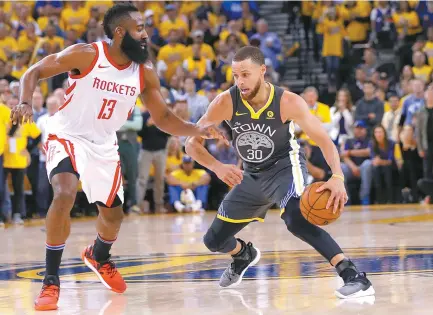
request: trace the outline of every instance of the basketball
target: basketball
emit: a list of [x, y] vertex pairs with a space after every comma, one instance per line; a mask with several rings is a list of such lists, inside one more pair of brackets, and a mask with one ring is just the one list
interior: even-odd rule
[[326, 205], [331, 194], [330, 190], [325, 190], [321, 192], [315, 192], [325, 182], [316, 182], [308, 186], [307, 186], [302, 195], [300, 205], [301, 212], [305, 219], [311, 223], [317, 225], [322, 226], [327, 225], [333, 222], [338, 219], [341, 214], [338, 210], [334, 215], [333, 210], [333, 206], [329, 207], [329, 209], [326, 209]]

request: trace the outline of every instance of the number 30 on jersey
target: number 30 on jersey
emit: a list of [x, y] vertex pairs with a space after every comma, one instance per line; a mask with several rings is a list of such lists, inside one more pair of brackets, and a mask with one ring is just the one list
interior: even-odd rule
[[113, 100], [103, 99], [103, 104], [97, 118], [99, 119], [103, 119], [107, 120], [111, 118], [112, 115], [117, 102], [117, 100]]

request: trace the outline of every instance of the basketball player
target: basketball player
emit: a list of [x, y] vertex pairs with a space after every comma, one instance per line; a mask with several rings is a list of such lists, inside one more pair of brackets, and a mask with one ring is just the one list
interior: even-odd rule
[[69, 71], [69, 87], [66, 92], [65, 101], [56, 114], [49, 118], [48, 127], [49, 136], [45, 146], [47, 156], [46, 167], [54, 193], [54, 199], [49, 209], [46, 220], [46, 271], [42, 289], [34, 304], [37, 310], [56, 310], [60, 291], [59, 267], [66, 240], [70, 233], [70, 214], [75, 199], [79, 179], [90, 203], [96, 202], [99, 212], [96, 225], [98, 234], [94, 243], [83, 250], [82, 255], [83, 262], [94, 272], [105, 286], [115, 292], [123, 293], [127, 286], [110, 258], [109, 250], [117, 237], [123, 217], [122, 203], [123, 194], [120, 164], [116, 139], [116, 131], [124, 124], [134, 108], [136, 98], [139, 96], [150, 112], [156, 125], [167, 133], [178, 135], [222, 138], [215, 127], [199, 127], [179, 119], [167, 107], [161, 95], [159, 80], [148, 59], [147, 36], [142, 16], [134, 6], [128, 3], [121, 3], [115, 5], [106, 12], [103, 23], [105, 32], [112, 41], [110, 45], [104, 42], [72, 45], [59, 53], [48, 56], [33, 66], [23, 75], [20, 104], [13, 109], [11, 116], [14, 124], [33, 119], [31, 100], [38, 81]]
[[233, 143], [244, 163], [244, 172], [232, 165], [223, 164], [215, 159], [205, 148], [200, 137], [188, 137], [185, 151], [198, 162], [212, 171], [222, 180], [233, 188], [221, 203], [217, 216], [204, 237], [204, 243], [210, 251], [230, 254], [234, 260], [223, 273], [219, 283], [222, 288], [237, 286], [248, 268], [256, 264], [260, 258], [260, 251], [250, 243], [235, 239], [235, 235], [252, 221], [263, 221], [268, 210], [273, 204], [277, 204], [282, 210], [281, 216], [290, 232], [313, 247], [328, 260], [345, 282], [344, 286], [334, 293], [340, 298], [360, 297], [375, 294], [374, 290], [365, 273], [359, 272], [353, 263], [345, 257], [341, 249], [328, 233], [317, 226], [309, 223], [300, 213], [299, 200], [305, 186], [306, 173], [305, 158], [294, 135], [295, 123], [319, 145], [333, 173], [332, 177], [317, 191], [329, 189], [331, 194], [327, 207], [334, 203], [333, 211], [341, 211], [347, 199], [338, 151], [318, 119], [309, 112], [307, 105], [301, 97], [264, 81], [266, 68], [263, 54], [258, 48], [247, 46], [239, 50], [234, 57], [232, 63], [235, 86], [217, 96], [201, 119], [198, 124], [220, 124], [225, 119], [232, 129]]

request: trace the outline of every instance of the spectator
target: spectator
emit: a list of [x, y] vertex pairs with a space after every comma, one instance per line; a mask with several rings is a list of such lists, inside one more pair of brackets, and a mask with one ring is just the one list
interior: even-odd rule
[[[142, 146], [140, 152], [138, 167], [137, 201], [137, 202], [142, 212], [148, 212], [145, 208], [144, 199], [147, 190], [147, 186], [149, 178], [149, 174], [152, 164], [155, 168], [153, 192], [156, 213], [164, 213], [168, 211], [163, 207], [164, 201], [164, 178], [166, 166], [167, 152], [166, 148], [169, 135], [162, 131], [157, 127], [155, 125], [153, 120], [148, 111], [143, 113], [143, 121], [142, 128], [138, 135], [142, 138]], [[132, 210], [136, 210], [135, 206]]]
[[423, 52], [417, 51], [413, 53], [413, 62], [414, 66], [412, 68], [413, 74], [414, 72], [414, 77], [421, 80], [425, 83], [429, 83], [431, 74], [433, 69], [433, 68], [428, 65], [426, 65], [425, 55]]
[[[373, 175], [376, 191], [376, 199], [378, 203], [391, 203], [394, 201], [393, 194], [393, 188], [394, 184], [393, 179], [393, 170], [396, 166], [396, 151], [398, 150], [398, 146], [392, 140], [388, 139], [386, 131], [380, 124], [374, 128], [372, 142], [370, 143], [370, 147], [373, 171]], [[383, 192], [386, 191], [385, 198]]]
[[207, 98], [209, 103], [211, 103], [216, 97], [219, 93], [219, 90], [218, 90], [216, 85], [212, 83], [210, 83], [205, 89], [205, 94]]
[[227, 44], [223, 41], [219, 41], [217, 47], [218, 54], [216, 58], [216, 63], [214, 67], [215, 79], [217, 86], [221, 86], [226, 80], [226, 75], [227, 69], [231, 67], [232, 57], [233, 59], [233, 53], [231, 53], [229, 48]]
[[118, 145], [119, 146], [118, 150], [119, 152], [123, 175], [126, 180], [127, 186], [128, 197], [124, 202], [127, 212], [129, 212], [130, 208], [135, 207], [135, 211], [138, 210], [136, 194], [137, 190], [136, 185], [138, 173], [138, 164], [137, 166], [138, 154], [137, 131], [141, 131], [143, 124], [143, 118], [139, 108], [135, 106], [126, 122], [117, 133]]
[[369, 79], [370, 81], [373, 75], [376, 71], [378, 67], [377, 56], [376, 50], [372, 48], [368, 48], [364, 50], [363, 58], [364, 60], [364, 65], [366, 72], [368, 81]]
[[[10, 122], [10, 111], [9, 107], [4, 104], [0, 102], [0, 208], [2, 208], [3, 202], [4, 202], [6, 181], [5, 180], [3, 167], [4, 161], [4, 149], [6, 145], [7, 139], [7, 129]], [[4, 209], [0, 210], [0, 227], [4, 227], [5, 215]]]
[[359, 44], [367, 42], [367, 36], [369, 29], [370, 16], [371, 10], [371, 4], [367, 1], [346, 1], [342, 9], [343, 13], [342, 14], [346, 28], [347, 35], [352, 44]]
[[[0, 80], [6, 79], [4, 80], [6, 80], [10, 83], [14, 81], [18, 81], [18, 78], [14, 77], [8, 70], [8, 68], [5, 60], [0, 59]], [[1, 48], [0, 50], [1, 52]]]
[[21, 34], [18, 39], [18, 50], [21, 52], [28, 52], [32, 53], [34, 48], [35, 48], [40, 38], [36, 35], [35, 31], [35, 27], [33, 23], [27, 23], [27, 25], [25, 29]]
[[332, 172], [323, 155], [320, 150], [314, 150], [310, 144], [306, 142], [301, 142], [304, 149], [306, 160], [306, 165], [308, 172], [312, 178], [306, 179], [308, 183], [320, 181], [327, 181], [332, 176]]
[[85, 32], [87, 24], [90, 18], [89, 9], [82, 6], [83, 2], [79, 1], [70, 1], [65, 9], [62, 10], [61, 16], [61, 20], [66, 30], [75, 29], [78, 33], [80, 37]]
[[400, 100], [397, 95], [393, 95], [389, 97], [390, 110], [385, 113], [382, 120], [382, 124], [385, 129], [391, 140], [395, 142], [399, 142], [399, 124], [401, 113]]
[[234, 36], [238, 41], [239, 46], [247, 45], [250, 43], [246, 34], [242, 32], [243, 25], [242, 24], [242, 20], [231, 20], [228, 24], [226, 29], [221, 32], [220, 32], [219, 36], [220, 40], [225, 41], [230, 45], [228, 41], [228, 37], [231, 35], [235, 35]]
[[[24, 183], [24, 178], [26, 173], [26, 169], [30, 164], [31, 160], [29, 152], [34, 147], [27, 147], [29, 137], [35, 139], [32, 144], [33, 146], [37, 146], [40, 140], [40, 132], [35, 123], [25, 123], [21, 125], [13, 125], [8, 132], [8, 140], [5, 147], [4, 160], [5, 179], [7, 180], [8, 175], [11, 174], [14, 193], [12, 201], [13, 205], [13, 224], [23, 224], [22, 215], [26, 214], [25, 206]], [[9, 102], [9, 106], [13, 105], [13, 103]], [[14, 103], [18, 103], [17, 99]]]
[[190, 115], [190, 122], [196, 123], [205, 113], [209, 104], [209, 102], [206, 96], [198, 95], [196, 92], [196, 84], [192, 78], [186, 78], [184, 83], [184, 87], [186, 95], [186, 98]]
[[[47, 141], [48, 137], [48, 133], [47, 129], [49, 121], [49, 117], [53, 116], [57, 112], [60, 105], [59, 99], [55, 96], [49, 96], [46, 102], [47, 108], [47, 112], [39, 117], [37, 121], [37, 127], [41, 132], [41, 144], [39, 150], [39, 171], [37, 189], [37, 194], [38, 198], [36, 199], [38, 207], [38, 212], [40, 217], [45, 217], [52, 199], [52, 188], [51, 188], [46, 170], [46, 153], [43, 147], [44, 147]], [[34, 100], [33, 105], [34, 107]]]
[[424, 178], [433, 179], [433, 87], [431, 84], [427, 89], [425, 93], [425, 107], [421, 108], [417, 115], [417, 122], [416, 135], [418, 152], [420, 156], [424, 161]]
[[410, 7], [408, 1], [400, 1], [397, 5], [397, 10], [392, 16], [393, 21], [395, 25], [400, 39], [405, 40], [403, 41], [411, 43], [415, 42], [416, 37], [422, 30], [420, 23], [419, 18], [415, 11]]
[[352, 108], [353, 106], [350, 93], [347, 89], [340, 89], [337, 93], [337, 97], [334, 106], [330, 109], [331, 121], [331, 128], [329, 134], [331, 138], [335, 144], [339, 144], [344, 143], [346, 138], [353, 136], [352, 127], [354, 122]]
[[196, 43], [192, 45], [192, 55], [186, 58], [183, 62], [183, 67], [190, 75], [194, 80], [198, 86], [202, 86], [201, 85], [202, 80], [210, 77], [212, 70], [211, 60], [206, 58], [201, 55], [201, 45]]
[[250, 39], [250, 41], [257, 39], [260, 41], [260, 48], [266, 58], [270, 59], [272, 63], [273, 68], [278, 71], [280, 67], [280, 61], [282, 48], [282, 44], [280, 39], [278, 35], [274, 32], [268, 32], [268, 24], [265, 19], [261, 19], [257, 21], [257, 33], [253, 35]]
[[[179, 212], [200, 211], [204, 209], [207, 203], [207, 198], [210, 180], [210, 176], [205, 170], [199, 169], [194, 169], [194, 162], [191, 157], [185, 155], [182, 160], [181, 168], [172, 172], [167, 178], [167, 183], [169, 186], [170, 204]], [[181, 197], [186, 194], [188, 199], [182, 202]], [[191, 197], [191, 191], [193, 195]]]
[[[211, 61], [215, 61], [216, 58], [215, 53], [212, 47], [204, 42], [204, 32], [201, 30], [196, 30], [191, 33], [192, 41], [193, 39], [193, 44], [195, 44], [199, 46], [200, 53], [202, 57], [207, 59]], [[186, 48], [186, 55], [188, 56], [192, 56], [193, 54], [193, 46], [195, 45], [191, 45]]]
[[380, 72], [378, 82], [377, 84], [378, 88], [383, 90], [387, 99], [389, 96], [390, 95], [394, 95], [396, 94], [396, 90], [395, 86], [390, 83], [390, 76], [385, 72]]
[[[310, 33], [312, 30], [312, 16], [314, 12], [314, 9], [315, 5], [314, 1], [308, 1], [301, 1], [301, 17], [303, 25], [306, 42], [307, 49], [309, 52], [310, 48]], [[290, 31], [290, 25], [288, 25], [287, 32], [289, 35]]]
[[172, 171], [179, 169], [182, 162], [183, 154], [181, 144], [178, 137], [173, 136], [168, 139], [167, 148], [167, 154], [166, 169], [165, 173], [167, 177]]
[[47, 16], [53, 14], [61, 16], [60, 15], [63, 8], [63, 2], [61, 1], [39, 1], [41, 0], [35, 2], [35, 12], [36, 10], [38, 16]]
[[64, 40], [61, 36], [56, 36], [56, 29], [54, 25], [50, 24], [49, 23], [47, 27], [45, 30], [45, 35], [46, 35], [43, 39], [44, 41], [42, 45], [43, 48], [46, 54], [51, 54], [56, 53], [64, 49]]
[[331, 89], [335, 89], [337, 85], [338, 79], [338, 75], [340, 64], [340, 60], [343, 56], [343, 41], [346, 34], [342, 19], [338, 16], [335, 8], [330, 8], [327, 12], [325, 20], [323, 22], [323, 47], [322, 56], [325, 58], [328, 77], [328, 84]]
[[410, 85], [411, 85], [411, 89], [413, 93], [406, 98], [403, 103], [402, 112], [400, 122], [400, 126], [406, 125], [410, 125], [414, 124], [413, 118], [416, 113], [422, 108], [423, 108], [425, 103], [424, 98], [424, 89], [425, 85], [424, 81], [417, 79], [412, 79]]
[[374, 126], [381, 122], [383, 117], [384, 111], [384, 104], [380, 100], [375, 97], [375, 85], [370, 81], [365, 81], [363, 91], [365, 96], [356, 103], [356, 108], [354, 118], [356, 121], [361, 120], [365, 122], [367, 126], [367, 134], [370, 135], [372, 130]]
[[[16, 29], [18, 36], [20, 35], [21, 31], [22, 31], [26, 28], [28, 23], [32, 23], [34, 25], [36, 34], [40, 36], [41, 32], [38, 26], [38, 25], [31, 15], [30, 8], [27, 6], [23, 5], [16, 11], [16, 15], [12, 17], [12, 25], [14, 29]], [[14, 17], [18, 19], [13, 19]]]
[[148, 34], [149, 38], [148, 42], [149, 46], [150, 49], [153, 54], [153, 56], [157, 56], [161, 48], [165, 45], [165, 41], [164, 40], [160, 35], [158, 30], [153, 22], [147, 21], [145, 25], [146, 33]]
[[169, 36], [171, 31], [176, 30], [179, 34], [179, 38], [187, 38], [189, 31], [189, 27], [187, 23], [178, 14], [176, 6], [173, 4], [169, 4], [165, 6], [166, 15], [166, 19], [161, 23], [159, 27], [160, 33], [162, 38], [167, 39]]
[[19, 79], [20, 79], [22, 75], [26, 72], [28, 68], [27, 66], [29, 58], [28, 53], [20, 53], [16, 55], [15, 60], [15, 64], [11, 73], [11, 75]]
[[388, 1], [377, 1], [377, 7], [372, 9], [370, 17], [372, 33], [371, 34], [370, 39], [378, 44], [380, 48], [386, 48], [388, 49], [393, 48], [394, 44], [395, 32], [395, 28], [392, 19], [392, 10], [390, 6]]
[[355, 73], [355, 81], [347, 86], [348, 90], [349, 90], [352, 97], [353, 102], [355, 102], [355, 103], [364, 96], [363, 89], [364, 83], [367, 79], [367, 71], [365, 66], [361, 65], [360, 65], [356, 68]]
[[[242, 1], [224, 1], [221, 8], [223, 13], [226, 15], [229, 20], [237, 20], [242, 18], [242, 11], [243, 13], [242, 6]], [[256, 2], [254, 1], [248, 1], [249, 9], [254, 13], [258, 11], [258, 7]]]
[[5, 55], [2, 59], [5, 61], [10, 58], [12, 57], [12, 55], [18, 51], [18, 44], [14, 37], [8, 35], [9, 31], [6, 25], [2, 23], [0, 25], [0, 46]]
[[[349, 194], [350, 191], [347, 185], [351, 183], [355, 180], [360, 179], [361, 185], [359, 192], [359, 197], [362, 205], [370, 205], [370, 195], [372, 176], [371, 160], [369, 159], [370, 155], [369, 140], [367, 136], [367, 124], [363, 121], [356, 121], [354, 124], [354, 138], [346, 139], [341, 155], [344, 163], [342, 163], [342, 168], [345, 179], [346, 188]], [[350, 201], [354, 196], [349, 196]]]
[[186, 56], [186, 47], [182, 44], [179, 43], [178, 31], [174, 30], [170, 30], [168, 34], [168, 44], [162, 47], [159, 52], [157, 58], [157, 67], [158, 75], [164, 78], [166, 82], [170, 82], [170, 78], [175, 74], [177, 68], [181, 66], [183, 61]]
[[[428, 59], [428, 63], [430, 67], [433, 67], [433, 26], [432, 26], [427, 29], [427, 41], [423, 47], [422, 51], [427, 55]], [[433, 7], [433, 3], [430, 3], [429, 1], [429, 5]]]

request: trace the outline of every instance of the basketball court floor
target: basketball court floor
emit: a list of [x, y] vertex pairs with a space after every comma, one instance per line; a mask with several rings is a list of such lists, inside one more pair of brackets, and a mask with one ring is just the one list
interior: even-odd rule
[[219, 290], [217, 280], [229, 262], [228, 257], [208, 253], [202, 242], [202, 237], [216, 213], [193, 215], [130, 216], [126, 218], [112, 252], [119, 268], [128, 283], [128, 289], [124, 295], [119, 295], [105, 289], [79, 259], [80, 251], [95, 238], [94, 219], [73, 221], [71, 238], [67, 241], [61, 272], [62, 285], [59, 310], [50, 312], [33, 312], [33, 301], [40, 289], [44, 270], [44, 226], [42, 221], [19, 227], [8, 227], [0, 231], [0, 314], [102, 314], [177, 314], [273, 314], [321, 314], [416, 315], [433, 314], [433, 207], [401, 206], [360, 207], [348, 208], [339, 220], [326, 228], [337, 240], [360, 269], [367, 272], [376, 289], [376, 296], [357, 300], [338, 300], [332, 292], [341, 284], [334, 271], [316, 252], [290, 234], [276, 211], [270, 211], [264, 223], [253, 223], [239, 234], [243, 239], [252, 241], [262, 252], [261, 262], [246, 273], [244, 282], [234, 290]]

